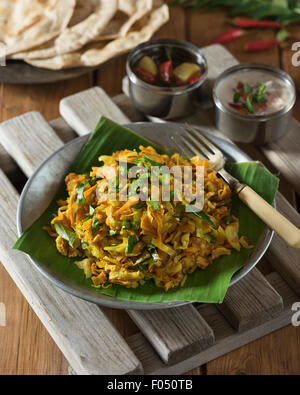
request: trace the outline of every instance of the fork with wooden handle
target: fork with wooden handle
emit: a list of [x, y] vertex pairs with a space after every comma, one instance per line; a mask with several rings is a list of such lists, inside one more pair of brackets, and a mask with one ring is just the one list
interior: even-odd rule
[[241, 183], [224, 169], [224, 162], [225, 164], [223, 153], [213, 144], [196, 130], [190, 126], [186, 126], [183, 130], [182, 134], [178, 133], [173, 139], [176, 145], [180, 148], [182, 152], [188, 153], [192, 156], [201, 154], [209, 160], [213, 169], [217, 171], [222, 177], [236, 193], [243, 202], [268, 226], [272, 229], [290, 246], [294, 248], [300, 248], [300, 230], [268, 203], [249, 186]]

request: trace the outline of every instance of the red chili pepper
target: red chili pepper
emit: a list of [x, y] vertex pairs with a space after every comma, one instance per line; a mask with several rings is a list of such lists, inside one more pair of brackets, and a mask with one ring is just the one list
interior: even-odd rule
[[229, 103], [229, 106], [233, 108], [235, 110], [243, 114], [246, 114], [247, 112], [241, 104], [231, 103]]
[[176, 86], [183, 86], [187, 85], [187, 83], [179, 80], [176, 80]]
[[283, 25], [277, 22], [266, 20], [256, 20], [248, 18], [237, 18], [234, 20], [234, 24], [239, 27], [244, 28], [253, 28], [251, 27], [258, 28], [281, 28], [284, 26]]
[[155, 77], [150, 73], [140, 68], [135, 68], [134, 67], [133, 72], [139, 76], [139, 78], [140, 78], [146, 82], [153, 82], [155, 81]]
[[243, 31], [239, 29], [232, 29], [232, 30], [225, 32], [220, 35], [215, 39], [211, 42], [208, 44], [213, 44], [220, 43], [220, 44], [232, 41], [236, 39], [237, 39], [243, 35]]
[[159, 65], [159, 70], [160, 76], [163, 82], [170, 83], [173, 75], [173, 70], [172, 61], [170, 60], [164, 62]]
[[260, 51], [264, 51], [268, 49], [272, 48], [279, 45], [283, 41], [279, 40], [268, 40], [264, 41], [259, 41], [249, 42], [245, 44], [244, 48], [246, 52], [253, 52]]
[[191, 77], [190, 77], [188, 81], [190, 85], [193, 84], [199, 80], [202, 76], [202, 74], [197, 74], [195, 75]]

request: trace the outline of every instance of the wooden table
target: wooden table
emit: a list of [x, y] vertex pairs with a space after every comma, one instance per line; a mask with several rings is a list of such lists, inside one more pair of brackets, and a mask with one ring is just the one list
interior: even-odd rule
[[[67, 374], [68, 363], [1, 264], [0, 265], [0, 302], [6, 305], [6, 326], [0, 327], [0, 374]], [[112, 96], [121, 93], [121, 80], [125, 73], [126, 55], [104, 66], [98, 71], [73, 80], [50, 85], [28, 86], [1, 85], [0, 101], [1, 105], [0, 122], [32, 110], [39, 110], [49, 121], [59, 116], [58, 105], [61, 98], [96, 85], [100, 86]], [[298, 351], [300, 342], [300, 333], [299, 328], [288, 326], [194, 370], [190, 374], [300, 374], [300, 359]], [[169, 37], [187, 40], [200, 47], [205, 45], [222, 32], [230, 28], [225, 22], [225, 15], [222, 11], [208, 14], [171, 8], [171, 21], [157, 33], [156, 37]], [[289, 29], [292, 34], [292, 40], [279, 49], [275, 48], [263, 53], [247, 54], [243, 51], [243, 42], [259, 39], [272, 39], [275, 32], [259, 30], [251, 31], [237, 41], [225, 45], [240, 62], [253, 61], [265, 63], [282, 68], [294, 78], [299, 94], [300, 90], [300, 68], [293, 67], [291, 63], [292, 51], [290, 50], [292, 41], [300, 41], [300, 28], [295, 26]], [[126, 337], [136, 333], [137, 329], [125, 312], [111, 309], [104, 310], [117, 326], [122, 335]], [[295, 207], [298, 201], [295, 192], [283, 178], [281, 184], [281, 192]], [[294, 116], [300, 121], [300, 97], [296, 104]], [[12, 181], [21, 188], [26, 177]], [[260, 269], [266, 273], [269, 268], [261, 264]], [[251, 156], [251, 147], [243, 147]]]

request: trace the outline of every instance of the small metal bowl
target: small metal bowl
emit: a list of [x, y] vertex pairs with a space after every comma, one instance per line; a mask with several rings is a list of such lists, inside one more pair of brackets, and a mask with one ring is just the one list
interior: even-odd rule
[[[296, 97], [296, 92], [294, 82], [288, 74], [277, 68], [263, 64], [251, 63], [246, 63], [229, 68], [219, 76], [215, 82], [213, 90], [213, 97], [215, 105], [215, 123], [219, 131], [235, 142], [251, 143], [261, 145], [277, 140], [284, 136], [287, 132], [292, 118], [292, 112]], [[222, 103], [217, 94], [217, 89], [220, 83], [229, 76], [239, 71], [246, 71], [249, 70], [267, 71], [283, 81], [286, 85], [291, 93], [291, 99], [283, 109], [267, 115], [247, 115], [237, 113], [236, 111], [227, 107]]]
[[[129, 90], [130, 98], [134, 106], [141, 112], [147, 115], [161, 118], [166, 120], [178, 118], [186, 116], [194, 112], [197, 106], [197, 102], [201, 97], [201, 92], [200, 88], [206, 79], [207, 75], [207, 62], [202, 52], [196, 46], [184, 41], [169, 39], [160, 39], [146, 42], [136, 47], [130, 54], [127, 62], [126, 69], [129, 81]], [[171, 48], [174, 56], [181, 57], [187, 57], [202, 67], [202, 78], [192, 85], [177, 87], [162, 87], [149, 84], [140, 79], [133, 71], [134, 66], [140, 58], [146, 55], [150, 56], [167, 47]]]

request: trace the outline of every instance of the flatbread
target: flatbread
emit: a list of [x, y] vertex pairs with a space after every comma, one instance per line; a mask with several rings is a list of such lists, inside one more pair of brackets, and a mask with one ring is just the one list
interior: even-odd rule
[[165, 23], [169, 20], [169, 10], [167, 5], [165, 5], [153, 10], [149, 15], [148, 20], [144, 27], [138, 31], [132, 31], [125, 36], [117, 39], [104, 46], [100, 43], [94, 44], [89, 48], [85, 48], [80, 51], [56, 56], [48, 59], [25, 59], [25, 61], [32, 65], [37, 67], [46, 68], [54, 70], [58, 70], [66, 68], [72, 68], [80, 66], [96, 66], [119, 54], [125, 53], [141, 43], [149, 40], [156, 31]]
[[[32, 51], [25, 53], [20, 53], [12, 57], [14, 59], [39, 59], [48, 58], [79, 50], [87, 44], [98, 37], [114, 16], [118, 8], [118, 0], [94, 0], [89, 4], [94, 8], [92, 13], [79, 23], [71, 27], [65, 29], [54, 41], [46, 43], [45, 45]], [[77, 14], [77, 19], [81, 16]]]
[[0, 0], [0, 40], [6, 47], [6, 54], [9, 55], [30, 49], [46, 42], [59, 35], [65, 29], [72, 17], [77, 0]]
[[[80, 23], [90, 15], [94, 12], [99, 4], [99, 0], [77, 0], [75, 8], [72, 16], [68, 25], [69, 28]], [[31, 58], [41, 58], [45, 57], [45, 58], [54, 56], [57, 54], [55, 50], [55, 38], [41, 45], [37, 46], [30, 50], [25, 52], [19, 52], [10, 56], [8, 58], [21, 60], [26, 57]]]
[[123, 12], [129, 16], [133, 15], [136, 9], [136, 0], [119, 0], [119, 2], [118, 9]]
[[81, 22], [85, 19], [95, 11], [98, 5], [98, 0], [77, 0], [76, 3], [75, 9], [72, 17], [67, 27], [71, 27]]
[[[97, 39], [97, 41], [105, 40], [110, 39], [114, 39], [120, 37], [125, 37], [135, 23], [146, 15], [152, 10], [153, 6], [153, 0], [136, 0], [134, 3], [134, 12], [130, 15], [129, 19], [123, 13], [123, 15], [119, 12], [116, 16]], [[120, 12], [122, 10], [119, 3]], [[132, 12], [132, 7], [130, 9]]]

